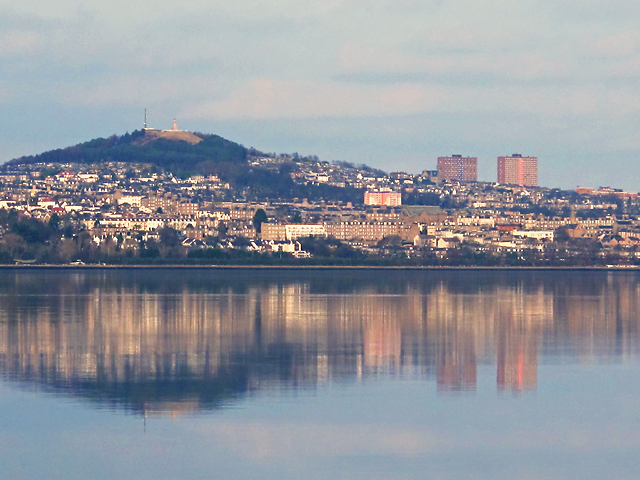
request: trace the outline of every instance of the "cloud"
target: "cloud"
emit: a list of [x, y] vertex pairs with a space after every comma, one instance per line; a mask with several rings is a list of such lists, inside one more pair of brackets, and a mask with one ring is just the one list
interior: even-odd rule
[[539, 52], [505, 52], [461, 51], [456, 53], [436, 51], [419, 54], [405, 52], [398, 48], [368, 46], [352, 44], [342, 46], [338, 56], [338, 64], [343, 73], [350, 74], [367, 73], [387, 74], [391, 73], [401, 75], [408, 73], [415, 75], [423, 75], [426, 79], [466, 77], [471, 81], [485, 78], [490, 78], [501, 83], [505, 83], [515, 80], [551, 79], [568, 76], [569, 72], [566, 63], [557, 59], [550, 58]]
[[487, 87], [448, 85], [441, 83], [413, 83], [365, 84], [276, 80], [265, 78], [254, 78], [226, 92], [220, 92], [219, 98], [203, 102], [195, 102], [181, 111], [179, 116], [194, 120], [308, 118], [327, 116], [341, 117], [394, 116], [427, 113], [468, 114], [494, 112], [533, 115], [540, 118], [557, 119], [584, 118], [597, 116], [604, 121], [614, 121], [621, 115], [633, 115], [640, 112], [640, 94], [630, 91], [605, 91], [593, 86], [574, 88], [550, 88], [543, 85], [528, 86], [496, 85]]
[[82, 82], [72, 82], [55, 87], [50, 90], [49, 94], [60, 102], [66, 105], [89, 107], [137, 106], [148, 105], [176, 104], [194, 102], [203, 95], [212, 95], [217, 91], [216, 83], [205, 77], [187, 77], [161, 78], [150, 80], [144, 75], [128, 74], [109, 74], [95, 84], [89, 84]]
[[598, 55], [607, 58], [627, 57], [638, 53], [638, 47], [640, 43], [640, 30], [627, 30], [601, 36], [595, 39], [591, 43], [592, 52]]
[[302, 3], [295, 0], [246, 0], [242, 2], [227, 2], [219, 0], [191, 0], [179, 3], [169, 0], [139, 0], [132, 2], [125, 0], [113, 0], [109, 2], [70, 0], [59, 0], [52, 4], [43, 3], [37, 0], [24, 0], [19, 3], [3, 0], [0, 4], [13, 13], [19, 15], [37, 16], [44, 19], [71, 20], [82, 18], [99, 18], [103, 22], [114, 22], [126, 25], [148, 23], [152, 23], [160, 19], [179, 18], [183, 15], [197, 15], [215, 12], [229, 16], [268, 20], [275, 17], [288, 17], [300, 20], [330, 15], [336, 10], [349, 5], [345, 0], [327, 0]]
[[24, 55], [31, 55], [35, 53], [40, 43], [40, 37], [35, 33], [16, 30], [0, 33], [0, 58], [14, 57]]
[[447, 100], [447, 92], [428, 85], [363, 86], [323, 82], [275, 80], [264, 78], [257, 78], [248, 81], [234, 89], [229, 95], [222, 99], [192, 106], [182, 111], [181, 116], [194, 119], [253, 118], [300, 118], [330, 115], [344, 116], [357, 115], [379, 115], [418, 112], [432, 110], [444, 105]]

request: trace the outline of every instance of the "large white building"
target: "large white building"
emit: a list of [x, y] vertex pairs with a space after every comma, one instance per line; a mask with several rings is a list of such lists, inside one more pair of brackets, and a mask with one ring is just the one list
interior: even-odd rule
[[295, 240], [298, 238], [313, 236], [326, 237], [327, 235], [326, 230], [324, 225], [318, 224], [289, 224], [285, 226], [285, 234], [287, 240]]
[[277, 241], [294, 240], [301, 238], [312, 236], [321, 237], [327, 237], [327, 232], [324, 224], [290, 224], [284, 225], [263, 223], [261, 227], [261, 238], [264, 240], [273, 240]]

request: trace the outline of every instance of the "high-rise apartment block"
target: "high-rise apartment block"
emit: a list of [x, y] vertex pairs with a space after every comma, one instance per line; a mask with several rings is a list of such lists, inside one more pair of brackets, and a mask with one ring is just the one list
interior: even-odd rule
[[503, 184], [525, 186], [538, 186], [538, 161], [537, 157], [524, 157], [520, 154], [514, 154], [510, 156], [504, 156], [498, 157], [498, 183]]
[[464, 157], [461, 155], [453, 155], [449, 157], [438, 157], [437, 163], [438, 177], [439, 181], [477, 182], [477, 157]]
[[367, 205], [394, 206], [398, 206], [402, 205], [402, 197], [400, 192], [374, 192], [366, 191], [364, 197], [364, 204]]

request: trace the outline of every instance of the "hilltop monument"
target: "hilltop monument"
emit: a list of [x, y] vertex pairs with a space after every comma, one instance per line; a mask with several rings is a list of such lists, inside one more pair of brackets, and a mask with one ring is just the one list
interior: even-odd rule
[[165, 130], [159, 130], [154, 128], [148, 127], [147, 120], [147, 113], [145, 108], [144, 126], [143, 130], [145, 134], [143, 137], [138, 139], [133, 142], [136, 145], [144, 145], [156, 140], [161, 139], [179, 141], [184, 141], [193, 145], [198, 143], [203, 140], [198, 136], [188, 131], [179, 129], [175, 118], [173, 119], [172, 128]]

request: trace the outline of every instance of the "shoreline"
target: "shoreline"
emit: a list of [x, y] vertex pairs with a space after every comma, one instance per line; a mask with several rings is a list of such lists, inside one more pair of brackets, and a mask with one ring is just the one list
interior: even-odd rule
[[35, 270], [41, 269], [48, 270], [60, 269], [65, 270], [120, 270], [147, 269], [185, 269], [224, 270], [354, 270], [400, 270], [421, 271], [476, 270], [480, 271], [505, 270], [513, 271], [534, 270], [540, 271], [551, 270], [582, 271], [640, 271], [640, 266], [523, 266], [370, 266], [322, 265], [173, 265], [169, 264], [164, 265], [78, 265], [16, 264], [18, 265], [0, 265], [0, 270], [22, 270], [26, 269]]

